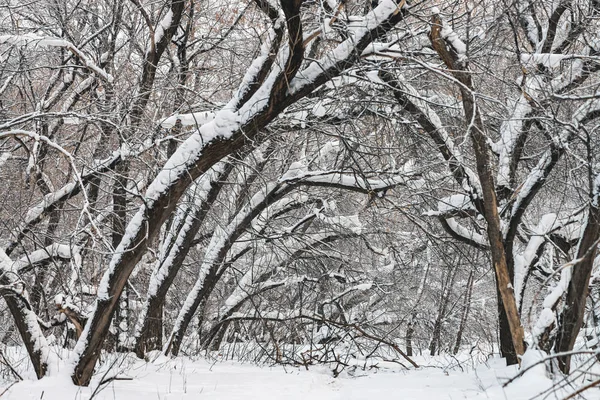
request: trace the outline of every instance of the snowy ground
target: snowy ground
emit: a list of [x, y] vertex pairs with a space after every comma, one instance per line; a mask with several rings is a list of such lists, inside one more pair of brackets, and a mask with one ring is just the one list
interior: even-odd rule
[[[142, 362], [131, 356], [120, 360], [106, 375], [98, 374], [89, 388], [79, 388], [72, 385], [66, 374], [60, 374], [37, 381], [28, 379], [12, 385], [1, 399], [29, 400], [112, 399], [143, 400], [158, 399], [162, 400], [191, 399], [247, 400], [294, 399], [324, 400], [339, 399], [401, 399], [405, 400], [444, 399], [472, 399], [505, 400], [532, 399], [552, 386], [552, 381], [544, 376], [543, 369], [534, 369], [503, 389], [502, 383], [517, 372], [516, 367], [505, 367], [502, 360], [492, 360], [477, 366], [465, 362], [458, 366], [456, 360], [449, 358], [415, 359], [423, 366], [419, 369], [406, 371], [396, 364], [384, 362], [369, 371], [346, 371], [334, 379], [329, 368], [322, 366], [309, 369], [277, 366], [266, 367], [230, 362], [210, 362], [206, 360], [177, 359], [172, 360], [162, 357], [151, 363]], [[551, 392], [536, 398], [561, 399], [573, 392], [573, 387], [557, 393]], [[600, 399], [600, 389], [592, 389], [584, 393], [586, 399]], [[121, 378], [128, 377], [132, 380], [115, 380], [98, 387], [100, 381], [116, 374]], [[0, 382], [0, 393], [4, 392], [11, 382], [7, 380]]]

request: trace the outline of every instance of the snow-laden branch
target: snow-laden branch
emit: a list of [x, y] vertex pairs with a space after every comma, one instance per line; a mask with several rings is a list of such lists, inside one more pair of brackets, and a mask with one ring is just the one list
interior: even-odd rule
[[536, 166], [532, 169], [523, 182], [516, 190], [511, 201], [509, 223], [504, 225], [504, 237], [511, 237], [516, 233], [516, 229], [525, 210], [547, 178], [550, 173], [566, 151], [569, 143], [573, 140], [576, 131], [578, 127], [596, 118], [600, 117], [600, 99], [593, 99], [587, 101], [574, 112], [572, 117], [571, 126], [566, 126], [555, 140], [550, 144], [550, 148], [543, 153]]
[[85, 67], [95, 74], [101, 79], [108, 83], [113, 83], [114, 77], [101, 68], [89, 57], [85, 53], [70, 42], [63, 39], [57, 38], [39, 36], [34, 34], [25, 34], [23, 35], [4, 35], [0, 36], [0, 44], [5, 43], [16, 46], [36, 46], [59, 47], [65, 48], [76, 56], [82, 63]]
[[3, 96], [5, 91], [9, 88], [12, 81], [15, 78], [16, 74], [17, 73], [11, 73], [4, 81], [4, 82], [0, 88], [0, 96]]
[[481, 188], [478, 176], [468, 166], [460, 149], [454, 142], [452, 136], [443, 124], [438, 114], [429, 105], [412, 85], [410, 85], [402, 75], [390, 73], [383, 71], [379, 73], [380, 78], [394, 91], [394, 95], [400, 105], [409, 113], [415, 117], [417, 121], [427, 133], [438, 147], [442, 158], [446, 161], [451, 172], [459, 184], [469, 195], [473, 202], [480, 198]]
[[443, 39], [454, 53], [453, 55], [458, 63], [463, 64], [467, 61], [467, 45], [460, 39], [459, 35], [455, 32], [450, 24], [440, 17], [440, 11], [436, 6], [431, 9], [432, 14], [437, 17], [441, 29], [439, 33], [441, 39]]
[[290, 168], [290, 170], [280, 178], [280, 182], [295, 184], [301, 184], [309, 186], [325, 186], [357, 191], [366, 193], [375, 192], [382, 192], [395, 187], [403, 185], [410, 186], [414, 188], [418, 188], [423, 184], [423, 180], [419, 179], [415, 179], [415, 174], [402, 172], [396, 175], [392, 172], [388, 178], [364, 178], [355, 174], [344, 173], [336, 171], [303, 171], [304, 167], [294, 162], [294, 169]]
[[[532, 330], [536, 345], [548, 351], [550, 343], [550, 332], [554, 326], [558, 326], [557, 321], [557, 314], [561, 314], [562, 323], [559, 327], [560, 331], [555, 345], [555, 351], [566, 351], [564, 341], [569, 342], [572, 337], [573, 343], [580, 329], [584, 310], [567, 310], [573, 306], [575, 302], [584, 303], [587, 296], [587, 291], [600, 239], [600, 174], [597, 174], [593, 182], [591, 190], [591, 199], [586, 223], [577, 246], [576, 258], [562, 266], [557, 272], [560, 272], [560, 280], [545, 298], [543, 304], [543, 308]], [[561, 312], [557, 312], [558, 303], [566, 294], [565, 303]], [[579, 319], [579, 326], [575, 326], [576, 322], [571, 322], [574, 317]], [[565, 325], [564, 318], [569, 318], [570, 324]], [[566, 309], [570, 314], [565, 317], [564, 313]]]
[[333, 241], [341, 237], [338, 233], [330, 233], [319, 233], [312, 236], [309, 243], [299, 243], [297, 239], [292, 237], [285, 239], [279, 248], [286, 249], [285, 252], [281, 251], [270, 251], [255, 260], [238, 281], [235, 288], [222, 305], [219, 312], [219, 321], [214, 324], [209, 333], [204, 345], [208, 346], [222, 328], [223, 322], [242, 307], [247, 300], [264, 291], [274, 287], [261, 285], [268, 281], [282, 265], [287, 265], [290, 261], [296, 259], [301, 255]]
[[[6, 248], [6, 253], [10, 255], [35, 225], [41, 222], [46, 215], [58, 207], [66, 201], [80, 193], [82, 189], [77, 180], [72, 180], [53, 192], [46, 194], [41, 201], [29, 208], [18, 228], [14, 230], [12, 236], [14, 239]], [[125, 146], [118, 150], [114, 151], [112, 155], [103, 160], [95, 161], [92, 166], [85, 166], [73, 170], [77, 171], [80, 170], [80, 181], [85, 185], [97, 177], [111, 170], [124, 159], [134, 159], [159, 145], [162, 141], [156, 141], [147, 143], [135, 150]], [[163, 141], [170, 139], [166, 137]]]
[[449, 229], [453, 232], [459, 237], [463, 238], [467, 241], [472, 241], [477, 247], [486, 248], [489, 246], [488, 240], [484, 236], [479, 233], [472, 227], [468, 228], [460, 224], [456, 219], [457, 218], [444, 218], [443, 221], [447, 225]]
[[254, 94], [259, 88], [264, 81], [272, 67], [281, 45], [284, 33], [285, 23], [285, 16], [280, 8], [266, 5], [270, 9], [267, 13], [272, 21], [272, 26], [269, 30], [266, 37], [261, 46], [259, 56], [254, 59], [246, 71], [232, 103], [232, 107], [238, 108], [244, 105]]
[[364, 17], [363, 21], [349, 28], [349, 37], [339, 45], [331, 52], [326, 54], [322, 59], [311, 62], [305, 69], [300, 71], [290, 83], [289, 92], [292, 96], [298, 94], [312, 91], [315, 86], [319, 86], [338, 74], [360, 56], [364, 49], [381, 34], [382, 29], [387, 25], [392, 25], [401, 20], [405, 1], [382, 0], [377, 7]]
[[351, 328], [357, 331], [361, 337], [367, 338], [389, 346], [412, 365], [416, 368], [420, 366], [416, 363], [399, 348], [399, 346], [392, 341], [384, 338], [378, 337], [368, 332], [357, 324], [335, 321], [325, 318], [323, 315], [317, 314], [310, 310], [292, 310], [285, 312], [280, 311], [266, 312], [262, 312], [256, 311], [254, 315], [243, 314], [241, 313], [231, 315], [229, 319], [223, 322], [230, 322], [236, 320], [265, 320], [283, 322], [298, 319], [304, 319], [316, 322], [322, 322], [342, 328]]
[[522, 89], [524, 92], [519, 97], [509, 118], [501, 124], [500, 131], [500, 138], [498, 142], [494, 144], [495, 151], [499, 154], [498, 169], [496, 181], [496, 185], [502, 187], [510, 187], [511, 177], [514, 172], [514, 167], [517, 160], [512, 160], [517, 147], [520, 143], [520, 140], [524, 134], [524, 123], [534, 110], [530, 103], [532, 92], [539, 90], [538, 77], [527, 78], [527, 87]]
[[77, 246], [72, 246], [68, 244], [52, 244], [42, 249], [34, 251], [23, 256], [13, 264], [12, 269], [20, 274], [25, 273], [36, 266], [48, 260], [55, 259], [72, 260], [76, 268], [81, 268], [81, 248]]
[[10, 259], [2, 249], [0, 249], [0, 286], [2, 286], [0, 293], [4, 298], [8, 306], [27, 349], [36, 374], [40, 378], [45, 375], [49, 364], [53, 364], [48, 344], [39, 325], [37, 316], [30, 306], [24, 284], [20, 279], [16, 269], [17, 265]]
[[468, 196], [461, 194], [456, 194], [440, 199], [437, 205], [437, 210], [431, 210], [424, 213], [427, 216], [431, 216], [452, 217], [458, 215], [475, 215], [476, 210], [472, 202]]
[[214, 112], [208, 111], [201, 112], [197, 112], [181, 114], [174, 114], [157, 122], [163, 128], [169, 129], [174, 127], [178, 122], [184, 127], [199, 127], [211, 121], [215, 116]]
[[162, 309], [166, 293], [180, 268], [191, 247], [192, 242], [197, 233], [198, 228], [204, 220], [212, 202], [219, 192], [221, 187], [220, 183], [227, 175], [231, 169], [230, 163], [223, 161], [214, 166], [187, 190], [193, 198], [191, 202], [179, 208], [171, 224], [171, 228], [163, 241], [160, 251], [160, 256], [152, 273], [145, 301], [137, 321], [135, 331], [136, 347], [144, 345], [142, 337], [151, 322], [147, 317], [154, 307]]
[[532, 232], [529, 240], [525, 248], [521, 254], [515, 254], [514, 259], [514, 280], [515, 298], [518, 306], [521, 307], [522, 296], [524, 288], [525, 280], [529, 270], [538, 256], [538, 252], [547, 240], [549, 233], [555, 229], [556, 225], [561, 222], [556, 214], [550, 213], [542, 216], [539, 223]]
[[367, 282], [359, 284], [350, 287], [340, 292], [335, 294], [331, 297], [322, 301], [321, 300], [321, 305], [325, 305], [334, 303], [338, 301], [342, 298], [350, 294], [357, 292], [364, 292], [369, 290], [373, 288], [374, 283], [370, 282]]
[[[521, 93], [516, 101], [510, 117], [502, 123], [500, 130], [500, 140], [492, 145], [499, 156], [497, 179], [497, 187], [509, 189], [514, 179], [515, 172], [520, 156], [520, 149], [528, 129], [523, 122], [531, 118], [535, 109], [548, 105], [551, 97], [561, 96], [566, 92], [582, 85], [593, 71], [599, 68], [594, 62], [595, 56], [599, 52], [593, 46], [594, 40], [590, 40], [583, 53], [579, 55], [571, 54], [549, 54], [542, 49], [537, 52], [529, 54], [521, 54], [521, 61], [528, 69], [520, 79]], [[571, 68], [555, 77], [550, 77], [549, 71], [559, 67], [565, 60], [572, 60]], [[550, 86], [552, 94], [548, 97], [548, 88]], [[547, 37], [543, 48], [547, 49]]]
[[[226, 227], [216, 227], [210, 242], [206, 249], [202, 263], [195, 283], [179, 312], [170, 338], [165, 347], [166, 352], [172, 349], [175, 355], [179, 350], [179, 345], [181, 341], [193, 314], [194, 314], [201, 303], [212, 291], [212, 287], [206, 284], [208, 277], [216, 274], [218, 268], [235, 242], [252, 222], [264, 209], [290, 191], [292, 187], [288, 185], [281, 185], [275, 182], [271, 182], [262, 187], [258, 191]], [[277, 201], [272, 207], [278, 207]]]
[[95, 307], [73, 353], [75, 368], [72, 380], [79, 384], [88, 384], [113, 313], [116, 308], [118, 299], [128, 278], [146, 250], [148, 243], [156, 237], [161, 227], [191, 182], [203, 174], [225, 156], [236, 151], [256, 137], [261, 130], [289, 105], [297, 101], [350, 66], [369, 43], [389, 31], [404, 17], [398, 4], [391, 0], [385, 0], [365, 17], [366, 25], [332, 51], [327, 53], [323, 62], [313, 61], [302, 74], [300, 73], [290, 82], [285, 81], [286, 71], [295, 70], [291, 65], [283, 72], [282, 67], [287, 65], [289, 50], [280, 51], [278, 57], [283, 63], [275, 62], [269, 75], [261, 86], [240, 110], [235, 109], [237, 98], [233, 98], [224, 108], [217, 112], [214, 119], [201, 127], [184, 142], [169, 159], [146, 190], [144, 203], [130, 221], [101, 281]]
[[[82, 179], [82, 177], [79, 173], [73, 156], [64, 148], [46, 136], [38, 134], [37, 133], [23, 130], [13, 130], [5, 132], [0, 132], [0, 138], [16, 136], [24, 136], [32, 138], [37, 142], [42, 141], [51, 147], [63, 154], [67, 160], [72, 170], [74, 177], [74, 184], [78, 185], [84, 198], [84, 202], [82, 211], [89, 219], [93, 223], [94, 219], [89, 212], [89, 203], [85, 189], [85, 184]], [[27, 220], [32, 219], [29, 214]], [[95, 229], [99, 232], [101, 230]]]

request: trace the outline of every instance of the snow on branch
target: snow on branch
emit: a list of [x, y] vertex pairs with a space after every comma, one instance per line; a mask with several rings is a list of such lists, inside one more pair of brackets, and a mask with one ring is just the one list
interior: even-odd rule
[[146, 319], [151, 299], [158, 295], [159, 291], [164, 290], [169, 279], [173, 279], [181, 264], [178, 260], [185, 257], [189, 248], [185, 248], [187, 242], [198, 233], [192, 228], [197, 225], [198, 217], [197, 211], [202, 209], [206, 204], [213, 190], [213, 185], [225, 176], [228, 172], [227, 161], [222, 161], [214, 166], [193, 185], [187, 191], [193, 195], [193, 201], [178, 210], [171, 224], [171, 228], [163, 241], [160, 251], [160, 256], [151, 275], [145, 302], [137, 322], [135, 336], [139, 337]]
[[285, 24], [285, 16], [282, 11], [278, 7], [268, 6], [270, 11], [268, 13], [272, 20], [273, 26], [268, 30], [267, 37], [262, 43], [259, 56], [254, 59], [245, 74], [235, 96], [231, 103], [233, 108], [238, 108], [244, 105], [258, 89], [263, 82], [272, 66], [281, 44], [284, 32]]
[[437, 210], [431, 210], [424, 213], [427, 216], [444, 216], [444, 217], [460, 215], [475, 215], [476, 210], [469, 196], [462, 194], [456, 194], [442, 199], [438, 201]]
[[320, 233], [313, 236], [310, 242], [298, 248], [298, 241], [294, 238], [290, 238], [286, 239], [281, 248], [290, 249], [298, 249], [294, 251], [287, 251], [283, 254], [279, 254], [275, 252], [268, 253], [262, 256], [255, 261], [238, 281], [234, 290], [225, 301], [219, 313], [223, 318], [227, 318], [232, 313], [239, 309], [244, 302], [255, 294], [255, 289], [261, 287], [255, 286], [267, 281], [268, 277], [274, 274], [276, 270], [285, 265], [302, 253], [306, 252], [338, 237], [338, 234], [328, 233]]
[[[557, 272], [560, 272], [560, 280], [551, 290], [549, 294], [545, 297], [543, 304], [543, 308], [532, 330], [532, 332], [537, 344], [547, 340], [548, 333], [557, 322], [557, 308], [560, 300], [567, 292], [571, 293], [573, 290], [577, 290], [577, 283], [581, 276], [582, 272], [587, 270], [588, 278], [585, 282], [585, 287], [590, 283], [589, 275], [593, 268], [594, 260], [594, 255], [599, 242], [597, 229], [598, 211], [598, 205], [600, 201], [600, 174], [597, 174], [595, 178], [591, 189], [592, 195], [586, 223], [579, 240], [576, 252], [576, 258], [563, 265]], [[572, 279], [576, 282], [575, 286], [571, 286]], [[578, 275], [573, 278], [574, 273]], [[568, 300], [566, 305], [569, 306]]]
[[497, 180], [497, 185], [501, 187], [510, 187], [510, 178], [512, 174], [512, 157], [520, 138], [525, 134], [524, 129], [524, 121], [531, 115], [533, 108], [530, 104], [531, 94], [533, 90], [539, 90], [538, 80], [535, 77], [527, 80], [529, 86], [523, 90], [526, 92], [520, 95], [509, 118], [501, 124], [500, 131], [500, 141], [494, 144], [495, 149], [499, 154]]
[[224, 108], [217, 112], [214, 119], [201, 127], [178, 147], [146, 190], [144, 203], [130, 221], [121, 240], [101, 280], [95, 307], [73, 353], [75, 364], [74, 381], [85, 383], [89, 380], [87, 366], [97, 361], [98, 353], [108, 326], [105, 322], [106, 313], [112, 315], [116, 307], [116, 301], [122, 290], [122, 282], [126, 281], [147, 249], [147, 243], [155, 238], [168, 215], [191, 182], [203, 174], [226, 155], [236, 151], [253, 138], [286, 107], [305, 96], [352, 64], [368, 44], [390, 30], [403, 16], [401, 10], [404, 0], [399, 4], [391, 0], [385, 0], [365, 17], [366, 24], [364, 28], [358, 28], [351, 37], [326, 56], [327, 60], [321, 63], [314, 60], [302, 73], [298, 73], [290, 83], [284, 79], [288, 70], [282, 71], [282, 66], [287, 65], [289, 51], [280, 51], [278, 55], [282, 63], [275, 62], [269, 75], [261, 86], [241, 109], [235, 110], [236, 96]]
[[113, 83], [114, 77], [98, 66], [82, 51], [70, 42], [59, 38], [45, 37], [32, 34], [25, 34], [23, 35], [4, 35], [0, 36], [0, 44], [6, 43], [11, 45], [27, 47], [25, 46], [36, 46], [59, 47], [65, 48], [75, 55], [83, 64], [88, 69], [94, 73], [103, 80], [109, 83]]
[[381, 35], [386, 28], [401, 20], [403, 11], [406, 5], [405, 0], [397, 2], [392, 0], [382, 0], [377, 7], [364, 17], [360, 24], [349, 29], [349, 37], [321, 59], [312, 62], [304, 69], [298, 72], [296, 76], [289, 84], [289, 92], [292, 96], [302, 93], [307, 93], [331, 79], [357, 59], [367, 46]]
[[511, 208], [510, 223], [505, 225], [504, 232], [505, 236], [509, 235], [510, 231], [514, 231], [526, 207], [533, 198], [548, 176], [568, 148], [568, 145], [575, 136], [576, 130], [580, 125], [600, 117], [600, 99], [592, 99], [587, 101], [574, 112], [572, 117], [571, 126], [566, 126], [550, 145], [550, 148], [545, 151], [534, 168], [532, 169], [523, 182], [516, 190], [511, 200], [514, 201]]
[[521, 53], [521, 60], [524, 64], [528, 64], [531, 66], [542, 65], [550, 69], [558, 68], [564, 60], [575, 58], [577, 56], [561, 54], [541, 53]]
[[367, 282], [352, 286], [332, 296], [331, 298], [323, 300], [321, 303], [322, 305], [331, 304], [336, 302], [342, 298], [350, 294], [357, 292], [364, 292], [371, 289], [376, 285], [372, 282]]
[[174, 114], [157, 122], [163, 128], [169, 129], [174, 127], [178, 122], [184, 127], [194, 126], [199, 127], [209, 122], [214, 119], [215, 115], [212, 111], [204, 111], [202, 112], [197, 112], [181, 114]]
[[[449, 60], [445, 56], [446, 52], [440, 54], [446, 63], [449, 64], [459, 63], [459, 65], [465, 65], [467, 58], [467, 45], [461, 40], [459, 36], [447, 22], [440, 16], [439, 10], [435, 6], [432, 10], [432, 22], [433, 26], [431, 30], [430, 37], [436, 40], [441, 39], [445, 42], [450, 49]], [[435, 50], [439, 52], [439, 48]], [[455, 68], [459, 70], [463, 68]]]
[[68, 244], [52, 244], [42, 249], [37, 250], [23, 256], [12, 265], [12, 270], [17, 271], [21, 274], [48, 260], [56, 258], [67, 260], [72, 260], [77, 269], [81, 267], [81, 256], [80, 254], [81, 248], [77, 246], [72, 246]]
[[[72, 180], [53, 192], [46, 194], [40, 202], [29, 208], [23, 220], [17, 229], [13, 233], [15, 240], [8, 245], [5, 250], [7, 254], [11, 254], [25, 236], [37, 224], [41, 222], [46, 215], [69, 199], [79, 194], [82, 189], [82, 185], [78, 184], [78, 180]], [[105, 159], [101, 160], [95, 161], [91, 167], [87, 166], [74, 170], [81, 170], [79, 181], [85, 185], [98, 176], [112, 169], [124, 159], [133, 159], [138, 157], [161, 143], [160, 141], [146, 143], [138, 149], [134, 150], [124, 146]]]
[[383, 192], [396, 186], [405, 185], [417, 188], [423, 184], [422, 179], [414, 179], [415, 174], [410, 174], [402, 173], [398, 175], [387, 178], [364, 178], [355, 174], [344, 173], [335, 171], [308, 171], [304, 172], [296, 168], [290, 168], [290, 170], [280, 178], [280, 182], [295, 184], [302, 184], [310, 186], [327, 186], [367, 193], [376, 192]]
[[51, 355], [47, 341], [40, 327], [37, 316], [30, 306], [27, 293], [24, 284], [21, 280], [15, 269], [16, 265], [1, 248], [0, 251], [0, 284], [3, 288], [9, 290], [0, 290], [1, 294], [9, 305], [17, 327], [28, 351], [38, 378], [44, 376], [49, 364], [52, 364], [53, 359]]
[[154, 34], [152, 40], [152, 44], [154, 48], [156, 43], [160, 42], [163, 38], [167, 30], [171, 27], [173, 19], [173, 10], [169, 9], [165, 15], [159, 22], [154, 30]]
[[477, 174], [469, 168], [461, 152], [460, 147], [456, 145], [450, 133], [442, 122], [439, 116], [418, 91], [410, 84], [406, 80], [403, 75], [390, 73], [385, 71], [379, 71], [379, 77], [394, 91], [394, 96], [402, 107], [414, 117], [420, 125], [429, 135], [439, 149], [442, 158], [446, 161], [451, 172], [457, 181], [473, 200], [480, 198], [481, 186]]
[[543, 245], [547, 240], [547, 236], [560, 222], [557, 215], [553, 213], [549, 213], [542, 216], [539, 223], [534, 229], [527, 244], [524, 251], [520, 254], [515, 254], [514, 259], [514, 280], [515, 298], [518, 306], [520, 306], [522, 299], [522, 293], [527, 273], [538, 256], [538, 252]]
[[441, 221], [446, 224], [447, 224], [448, 228], [457, 235], [457, 237], [463, 238], [470, 242], [473, 242], [477, 247], [486, 248], [490, 245], [487, 239], [473, 228], [468, 228], [462, 225], [454, 218], [445, 218]]

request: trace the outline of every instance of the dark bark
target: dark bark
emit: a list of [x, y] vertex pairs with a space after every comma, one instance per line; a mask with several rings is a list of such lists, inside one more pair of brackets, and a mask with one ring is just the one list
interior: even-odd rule
[[[600, 236], [600, 209], [598, 205], [598, 197], [597, 193], [590, 207], [587, 223], [578, 248], [577, 261], [572, 267], [572, 274], [564, 304], [563, 309], [558, 319], [558, 333], [556, 337], [554, 349], [559, 354], [557, 358], [560, 370], [567, 375], [570, 371], [571, 355], [559, 355], [573, 350], [576, 338], [583, 324], [586, 301], [588, 294], [590, 277], [597, 252], [598, 243]], [[598, 182], [596, 190], [600, 190], [600, 178]]]
[[464, 298], [463, 312], [461, 318], [454, 348], [453, 350], [453, 354], [457, 354], [460, 348], [465, 328], [466, 327], [470, 309], [471, 299], [474, 281], [474, 274], [471, 270], [467, 281], [467, 285], [465, 293]]
[[[29, 322], [32, 313], [31, 306], [25, 298], [18, 294], [9, 290], [1, 292], [14, 319], [15, 325], [21, 337], [29, 355], [30, 360], [33, 366], [37, 377], [40, 379], [46, 374], [47, 368], [47, 360], [43, 359], [43, 355], [39, 345], [36, 342], [36, 338], [29, 327]], [[0, 276], [0, 284], [5, 285], [9, 285], [14, 282], [9, 281], [5, 273], [4, 276]]]
[[226, 179], [233, 168], [233, 164], [228, 164], [218, 176], [215, 180], [211, 182], [211, 186], [206, 197], [206, 201], [200, 207], [195, 214], [193, 223], [185, 234], [182, 242], [177, 248], [169, 249], [169, 254], [173, 259], [171, 266], [168, 270], [165, 279], [161, 280], [156, 293], [149, 296], [144, 306], [147, 311], [147, 315], [144, 321], [139, 335], [136, 339], [135, 350], [137, 356], [143, 358], [147, 351], [162, 349], [162, 311], [166, 299], [166, 295], [181, 267], [183, 262], [191, 249], [196, 235], [203, 223], [208, 213], [224, 185]]
[[148, 246], [156, 237], [162, 226], [191, 182], [204, 173], [220, 160], [247, 145], [255, 146], [261, 141], [257, 134], [282, 111], [290, 105], [304, 97], [354, 63], [367, 45], [388, 31], [403, 18], [404, 13], [399, 9], [372, 29], [355, 39], [353, 52], [322, 69], [310, 82], [299, 87], [290, 94], [288, 83], [285, 73], [275, 79], [273, 88], [278, 90], [272, 91], [268, 103], [253, 114], [251, 118], [227, 138], [216, 138], [202, 145], [202, 153], [196, 153], [186, 159], [186, 172], [170, 179], [167, 185], [141, 211], [142, 220], [139, 228], [132, 232], [130, 240], [123, 245], [122, 252], [114, 257], [109, 271], [105, 276], [104, 292], [97, 299], [93, 314], [80, 340], [87, 344], [81, 348], [72, 378], [76, 385], [89, 385], [97, 360], [120, 294], [134, 268], [146, 251]]
[[189, 311], [183, 317], [183, 323], [180, 329], [174, 332], [170, 343], [165, 352], [167, 355], [169, 352], [174, 356], [178, 356], [185, 333], [193, 316], [198, 308], [203, 309], [206, 302], [219, 280], [218, 270], [219, 264], [213, 264], [213, 265], [208, 275], [206, 276], [203, 287], [199, 295], [195, 299]]
[[[432, 45], [453, 75], [461, 84], [459, 88], [461, 92], [466, 121], [469, 121], [469, 134], [472, 140], [476, 161], [478, 174], [482, 189], [484, 217], [487, 223], [487, 231], [498, 290], [507, 319], [512, 342], [517, 355], [523, 354], [525, 349], [524, 342], [524, 333], [515, 299], [511, 276], [508, 264], [501, 231], [499, 214], [492, 168], [484, 125], [476, 103], [473, 85], [470, 72], [464, 62], [459, 60], [455, 49], [448, 47], [441, 35], [442, 21], [436, 14], [432, 19], [430, 38]], [[512, 253], [507, 256], [512, 257]]]
[[407, 325], [406, 336], [406, 352], [407, 356], [412, 357], [413, 355], [413, 350], [412, 341], [414, 333], [414, 329], [413, 324], [410, 320]]

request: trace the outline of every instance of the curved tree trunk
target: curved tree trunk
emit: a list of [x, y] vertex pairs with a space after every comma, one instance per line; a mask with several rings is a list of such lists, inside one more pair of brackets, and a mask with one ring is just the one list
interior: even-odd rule
[[142, 359], [147, 351], [162, 349], [162, 312], [166, 299], [166, 295], [190, 250], [197, 233], [203, 223], [208, 212], [223, 187], [225, 181], [233, 168], [233, 164], [224, 162], [214, 167], [198, 181], [198, 188], [200, 192], [195, 202], [198, 208], [194, 210], [194, 205], [182, 213], [181, 221], [174, 221], [178, 226], [174, 226], [175, 234], [170, 239], [171, 243], [165, 243], [164, 253], [153, 274], [147, 297], [139, 317], [135, 335], [136, 339], [135, 354]]
[[[92, 376], [119, 297], [131, 273], [146, 251], [149, 244], [155, 239], [164, 223], [191, 182], [206, 172], [220, 160], [245, 146], [259, 145], [261, 139], [258, 133], [286, 108], [341, 73], [359, 59], [360, 55], [369, 44], [393, 28], [404, 16], [403, 2], [384, 2], [366, 18], [366, 26], [358, 30], [353, 37], [342, 43], [322, 60], [310, 62], [302, 76], [295, 78], [302, 64], [303, 49], [301, 32], [294, 28], [300, 19], [295, 16], [287, 17], [291, 46], [282, 54], [286, 56], [285, 69], [281, 70], [281, 64], [274, 65], [269, 79], [259, 85], [260, 91], [235, 113], [230, 108], [218, 113], [215, 119], [185, 141], [167, 162], [146, 191], [146, 200], [129, 224], [127, 233], [116, 251], [102, 280], [94, 309], [73, 353], [75, 367], [72, 375], [73, 383], [80, 385], [88, 385]], [[174, 0], [172, 4], [173, 23], [164, 37], [169, 42], [179, 23], [179, 17], [174, 17], [183, 10], [184, 1]], [[237, 115], [235, 122], [231, 121], [231, 114]], [[294, 2], [299, 12], [300, 2]], [[182, 8], [175, 12], [176, 7]]]
[[26, 292], [21, 292], [19, 286], [23, 284], [14, 278], [14, 274], [10, 267], [12, 263], [10, 259], [2, 249], [0, 249], [0, 287], [0, 293], [6, 302], [29, 355], [32, 364], [37, 377], [42, 378], [46, 373], [49, 354], [48, 345], [44, 336], [38, 323], [37, 316], [33, 310], [26, 296]]
[[[590, 278], [600, 238], [600, 173], [596, 178], [593, 189], [593, 196], [584, 232], [579, 244], [577, 254], [577, 261], [572, 267], [571, 277], [562, 312], [558, 320], [558, 331], [554, 349], [556, 353], [564, 353], [573, 350], [576, 338], [582, 326], [589, 286]], [[558, 359], [559, 367], [563, 373], [569, 374], [570, 368], [571, 354], [559, 355]]]
[[488, 239], [499, 293], [503, 308], [506, 314], [511, 339], [517, 355], [521, 355], [525, 352], [524, 331], [521, 323], [513, 287], [511, 273], [503, 240], [492, 168], [485, 127], [475, 100], [472, 78], [464, 61], [458, 58], [456, 51], [450, 52], [441, 33], [443, 23], [438, 15], [434, 15], [432, 19], [432, 26], [430, 38], [433, 47], [450, 70], [453, 75], [461, 84], [459, 88], [461, 92], [463, 107], [467, 121], [469, 121], [468, 132], [472, 140], [476, 161], [477, 173], [481, 184], [483, 201], [483, 212], [487, 225]]

